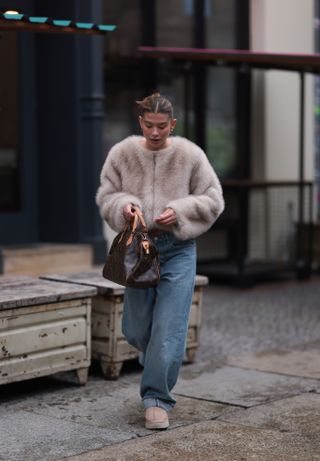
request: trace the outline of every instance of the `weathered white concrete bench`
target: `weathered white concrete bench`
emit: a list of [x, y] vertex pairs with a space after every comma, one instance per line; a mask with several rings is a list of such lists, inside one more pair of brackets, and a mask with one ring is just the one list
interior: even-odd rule
[[[98, 294], [92, 301], [92, 358], [99, 360], [103, 374], [106, 379], [118, 379], [124, 361], [138, 357], [138, 351], [127, 343], [122, 333], [122, 325], [123, 303], [124, 287], [109, 281], [103, 278], [101, 269], [93, 271], [59, 275], [48, 275], [44, 279], [80, 284], [97, 288]], [[199, 343], [199, 332], [201, 323], [202, 303], [202, 287], [208, 284], [208, 277], [196, 275], [195, 287], [189, 325], [186, 349], [186, 358], [190, 363], [194, 360], [196, 351]]]
[[4, 384], [31, 378], [48, 375], [59, 372], [74, 370], [80, 384], [86, 384], [91, 357], [91, 298], [96, 295], [97, 290], [93, 287], [47, 281], [32, 277], [22, 276], [18, 277], [0, 277], [0, 384]]

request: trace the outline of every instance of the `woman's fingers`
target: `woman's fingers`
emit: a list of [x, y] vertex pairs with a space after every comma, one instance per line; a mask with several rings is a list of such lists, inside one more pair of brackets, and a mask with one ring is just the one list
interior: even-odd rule
[[176, 215], [174, 210], [170, 208], [167, 208], [166, 210], [157, 217], [155, 219], [156, 222], [163, 225], [171, 225], [176, 223]]
[[123, 208], [123, 214], [124, 218], [128, 221], [131, 221], [134, 216], [134, 213], [135, 211], [132, 204], [130, 203]]

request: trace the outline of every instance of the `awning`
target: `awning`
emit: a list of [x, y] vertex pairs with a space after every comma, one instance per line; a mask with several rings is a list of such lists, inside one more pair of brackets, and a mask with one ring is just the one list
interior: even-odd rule
[[299, 71], [311, 73], [320, 73], [320, 54], [293, 54], [269, 53], [241, 50], [229, 50], [201, 48], [186, 48], [164, 47], [149, 47], [143, 46], [138, 48], [139, 56], [160, 59], [167, 59], [179, 61], [200, 62], [217, 66], [236, 66], [234, 67], [246, 66], [250, 68], [273, 69]]
[[114, 25], [109, 25], [81, 22], [75, 22], [71, 20], [64, 20], [52, 19], [48, 17], [42, 17], [30, 16], [23, 14], [0, 13], [0, 30], [5, 31], [14, 31], [43, 33], [76, 34], [96, 35], [114, 31], [117, 27]]

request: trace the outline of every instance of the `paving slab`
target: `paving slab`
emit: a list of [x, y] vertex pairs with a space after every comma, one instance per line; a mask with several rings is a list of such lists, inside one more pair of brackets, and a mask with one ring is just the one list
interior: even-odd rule
[[320, 459], [320, 440], [310, 440], [305, 434], [293, 433], [284, 433], [266, 429], [254, 428], [214, 421], [209, 421], [171, 430], [108, 447], [78, 456], [66, 458], [63, 461], [148, 461], [152, 460], [161, 461], [246, 461], [250, 460], [261, 461], [315, 461]]
[[0, 423], [0, 461], [50, 461], [65, 456], [70, 456], [88, 450], [93, 450], [107, 445], [107, 444], [120, 442], [132, 438], [134, 434], [121, 432], [114, 430], [79, 424], [21, 410], [14, 411], [10, 410], [1, 410]]
[[[320, 340], [320, 311], [319, 307], [320, 277], [313, 281], [290, 284], [262, 285], [252, 290], [240, 290], [232, 288], [212, 286], [204, 288], [203, 321], [196, 363], [182, 367], [181, 378], [196, 385], [188, 397], [174, 394], [179, 402], [171, 417], [171, 428], [163, 434], [144, 432], [138, 390], [141, 373], [132, 373], [125, 363], [120, 379], [114, 382], [104, 380], [91, 370], [87, 385], [81, 388], [47, 378], [0, 386], [0, 461], [15, 461], [51, 461], [75, 455], [83, 461], [102, 459], [140, 461], [146, 459], [184, 461], [245, 460], [300, 461], [319, 460], [320, 450], [313, 432], [318, 429], [317, 413], [312, 417], [312, 404], [316, 408], [316, 402], [309, 399], [316, 394], [305, 392], [313, 390], [320, 393], [319, 381], [280, 374], [285, 381], [277, 381], [278, 375], [267, 370], [242, 369], [248, 378], [230, 370], [241, 369], [236, 365], [223, 368], [228, 357], [279, 349], [302, 348], [302, 343]], [[99, 407], [107, 406], [115, 395], [119, 396], [119, 408], [108, 406], [110, 419], [104, 419], [104, 409]], [[287, 413], [291, 404], [302, 396], [305, 403], [297, 400], [291, 412]], [[243, 404], [243, 408], [231, 406], [232, 402]], [[207, 382], [202, 382], [203, 373], [208, 373]], [[304, 432], [310, 420], [310, 434]], [[122, 406], [124, 398], [128, 399], [128, 406]], [[10, 454], [5, 450], [8, 444], [12, 449]], [[270, 382], [268, 376], [274, 376], [276, 380]], [[112, 433], [109, 429], [114, 425], [117, 429]], [[198, 424], [197, 417], [206, 421]], [[281, 421], [281, 412], [287, 417]], [[222, 402], [221, 407], [215, 400]]]
[[[56, 388], [38, 390], [13, 401], [2, 399], [0, 409], [0, 421], [6, 421], [6, 430], [10, 432], [9, 440], [0, 424], [0, 459], [16, 461], [25, 460], [25, 453], [34, 454], [34, 460], [50, 460], [62, 454], [68, 456], [99, 447], [120, 442], [132, 438], [146, 436], [154, 432], [144, 428], [144, 413], [139, 395], [139, 385], [140, 373], [135, 373], [116, 381], [107, 381], [94, 377], [90, 377], [86, 387], [71, 387], [62, 383]], [[213, 402], [207, 402], [188, 397], [177, 396], [177, 405], [170, 415], [171, 429], [205, 420], [212, 420], [230, 411], [233, 407]], [[31, 423], [30, 430], [34, 431], [30, 438], [28, 431], [20, 437], [20, 428], [29, 421], [29, 416]], [[42, 443], [43, 439], [49, 443], [52, 451], [48, 452], [47, 445]], [[36, 429], [41, 426], [40, 434]], [[17, 417], [18, 427], [15, 423]], [[2, 446], [6, 449], [1, 451]]]
[[184, 377], [180, 377], [174, 390], [176, 394], [213, 401], [246, 407], [250, 407], [260, 404], [307, 392], [320, 390], [320, 381], [305, 378], [293, 377], [277, 374], [226, 366], [213, 372], [205, 372], [193, 378], [187, 379]]
[[[109, 389], [107, 382], [100, 385], [96, 382], [92, 383], [85, 388], [69, 389], [60, 392], [56, 392], [28, 398], [22, 402], [10, 405], [10, 409], [16, 409], [54, 418], [58, 420], [68, 421], [113, 430], [126, 436], [129, 432], [134, 436], [141, 436], [151, 433], [144, 428], [144, 412], [138, 392], [138, 386], [132, 384], [116, 386], [113, 382]], [[230, 406], [212, 402], [207, 402], [187, 397], [177, 396], [177, 404], [170, 416], [172, 428], [192, 423], [215, 418], [230, 410]]]
[[228, 365], [233, 365], [244, 368], [283, 374], [293, 376], [297, 376], [320, 379], [320, 345], [317, 347], [313, 346], [309, 348], [304, 347], [303, 349], [294, 348], [294, 349], [285, 348], [268, 350], [242, 356], [238, 357], [229, 357], [227, 361]]
[[320, 440], [320, 394], [309, 393], [285, 399], [275, 402], [244, 410], [234, 410], [220, 417], [219, 420], [253, 427], [257, 427], [276, 430], [282, 432], [292, 432], [309, 435], [310, 440], [315, 438]]

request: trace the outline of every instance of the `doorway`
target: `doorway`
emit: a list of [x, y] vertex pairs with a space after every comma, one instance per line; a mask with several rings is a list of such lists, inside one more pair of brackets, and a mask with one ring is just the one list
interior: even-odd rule
[[[33, 35], [6, 31], [0, 33], [0, 53], [2, 65], [0, 76], [0, 244], [3, 245], [35, 242], [38, 236], [37, 215], [37, 188], [36, 153], [36, 100], [33, 53], [34, 49], [33, 42]], [[2, 10], [2, 4], [0, 0], [0, 10]]]

